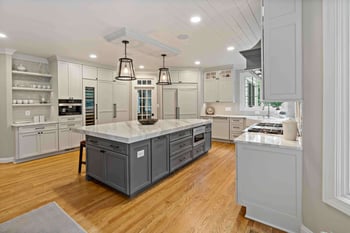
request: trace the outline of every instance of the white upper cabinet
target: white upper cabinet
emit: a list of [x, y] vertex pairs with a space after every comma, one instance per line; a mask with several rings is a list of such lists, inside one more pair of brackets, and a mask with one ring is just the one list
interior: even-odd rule
[[76, 99], [82, 99], [82, 65], [78, 64], [69, 63], [69, 87], [68, 85], [69, 93], [70, 97]]
[[61, 99], [69, 99], [69, 92], [68, 88], [69, 82], [69, 70], [68, 66], [69, 66], [67, 62], [63, 62], [59, 61], [58, 64], [58, 98]]
[[69, 63], [61, 61], [58, 61], [58, 98], [61, 99], [67, 99], [71, 98], [78, 99], [82, 99], [82, 65], [78, 64]]
[[171, 70], [170, 73], [171, 81], [174, 83], [198, 83], [200, 78], [200, 72], [196, 70]]
[[216, 71], [206, 72], [204, 75], [204, 102], [234, 102], [234, 87], [233, 83], [232, 70], [223, 70], [221, 71]]
[[111, 81], [115, 80], [114, 79], [114, 74], [113, 70], [106, 69], [102, 68], [98, 68], [98, 80]]
[[88, 79], [97, 80], [98, 76], [98, 72], [96, 67], [89, 66], [85, 65], [83, 65], [83, 79]]
[[264, 99], [268, 101], [279, 101], [298, 100], [302, 99], [302, 39], [301, 35], [302, 29], [302, 23], [301, 19], [302, 15], [302, 5], [301, 0], [264, 0], [263, 27], [263, 57]]

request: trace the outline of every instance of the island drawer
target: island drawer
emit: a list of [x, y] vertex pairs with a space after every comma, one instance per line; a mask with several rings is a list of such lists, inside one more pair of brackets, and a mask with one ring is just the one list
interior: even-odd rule
[[192, 136], [192, 129], [187, 129], [189, 130], [185, 130], [178, 132], [170, 134], [170, 141], [173, 141], [178, 140], [185, 137]]
[[87, 137], [87, 144], [91, 145], [111, 151], [117, 152], [123, 154], [128, 154], [128, 148], [127, 144], [122, 143], [104, 139], [88, 136]]
[[192, 160], [192, 155], [191, 157], [192, 151], [192, 149], [190, 149], [176, 155], [170, 159], [170, 170], [171, 172], [181, 167], [186, 164]]
[[205, 143], [201, 144], [193, 148], [193, 158], [196, 158], [201, 155], [205, 152], [205, 144], [203, 144]]
[[170, 156], [173, 156], [175, 154], [180, 153], [180, 152], [188, 149], [192, 149], [193, 141], [192, 135], [187, 137], [170, 143]]

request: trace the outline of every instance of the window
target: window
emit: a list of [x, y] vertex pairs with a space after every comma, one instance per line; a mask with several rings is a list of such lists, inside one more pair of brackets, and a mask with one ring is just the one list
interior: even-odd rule
[[323, 201], [328, 204], [349, 215], [350, 215], [350, 146], [349, 148], [350, 136], [349, 132], [350, 126], [350, 108], [349, 87], [350, 83], [349, 78], [350, 74], [349, 69], [349, 47], [350, 41], [348, 36], [350, 25], [349, 15], [350, 15], [350, 1], [343, 1], [323, 0], [323, 31], [324, 49], [323, 60], [324, 64], [323, 91]]
[[142, 89], [141, 90], [137, 90], [138, 95], [137, 100], [137, 118], [140, 119], [147, 119], [152, 117], [152, 90], [148, 90]]
[[261, 98], [261, 87], [262, 79], [250, 73], [245, 71], [241, 73], [240, 77], [241, 77], [240, 83], [241, 89], [241, 94], [240, 98], [241, 102], [240, 107], [241, 105], [241, 110], [247, 111], [260, 109], [261, 103], [262, 105]]

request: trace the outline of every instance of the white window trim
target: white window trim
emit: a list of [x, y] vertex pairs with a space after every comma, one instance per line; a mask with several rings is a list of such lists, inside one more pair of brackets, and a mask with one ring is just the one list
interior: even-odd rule
[[[248, 76], [248, 72], [243, 72], [241, 73], [240, 74], [240, 107], [240, 111], [258, 111], [262, 113], [267, 112], [266, 108], [268, 107], [266, 106], [264, 111], [262, 107], [263, 106], [251, 107], [247, 107], [245, 101], [245, 84], [244, 82], [246, 77], [248, 77], [254, 76], [255, 78], [259, 78], [259, 77], [249, 73], [249, 76]], [[263, 91], [262, 89], [261, 92]], [[244, 74], [246, 73], [246, 75]], [[262, 101], [262, 98], [261, 99]]]
[[350, 84], [349, 80], [350, 52], [349, 42], [350, 10], [350, 2], [347, 0], [323, 0], [323, 42], [324, 52], [323, 56], [324, 60], [323, 99], [323, 201], [350, 216], [350, 199], [349, 190], [350, 186], [349, 181], [350, 164], [349, 162], [350, 152], [349, 147], [350, 133], [350, 110], [349, 105], [350, 99], [349, 90]]

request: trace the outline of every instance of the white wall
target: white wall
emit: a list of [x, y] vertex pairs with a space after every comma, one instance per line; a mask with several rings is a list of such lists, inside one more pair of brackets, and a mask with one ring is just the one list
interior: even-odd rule
[[11, 55], [0, 54], [0, 130], [1, 134], [0, 139], [0, 161], [5, 158], [10, 158], [12, 159], [15, 153], [14, 136], [11, 125], [12, 121], [12, 81], [11, 77], [12, 60]]
[[315, 233], [322, 231], [337, 233], [350, 233], [350, 216], [345, 215], [322, 202], [322, 103], [323, 62], [322, 55], [322, 0], [303, 0], [303, 92], [304, 100], [303, 111], [304, 115], [303, 138], [303, 145], [304, 149], [303, 160], [303, 224]]

